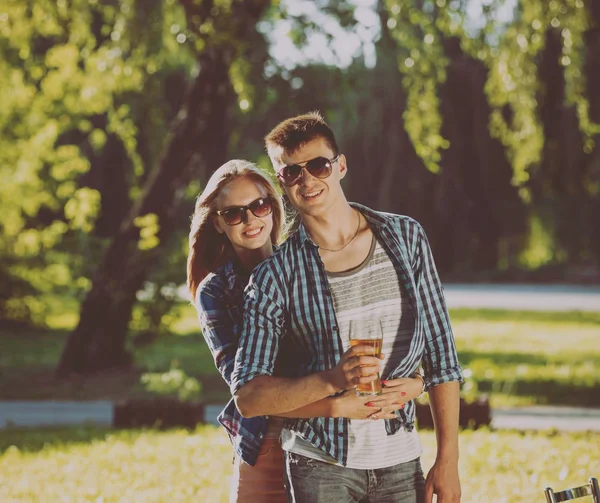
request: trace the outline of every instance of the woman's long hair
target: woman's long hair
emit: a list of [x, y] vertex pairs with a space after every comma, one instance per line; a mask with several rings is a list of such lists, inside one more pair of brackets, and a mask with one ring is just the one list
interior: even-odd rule
[[253, 163], [243, 160], [230, 160], [215, 171], [209, 180], [204, 190], [197, 198], [194, 212], [191, 219], [191, 227], [189, 235], [189, 249], [187, 263], [187, 286], [194, 300], [199, 283], [210, 273], [214, 271], [233, 257], [235, 252], [228, 238], [217, 231], [212, 220], [215, 215], [215, 202], [224, 187], [238, 178], [247, 178], [262, 186], [273, 200], [273, 228], [271, 234], [271, 242], [278, 245], [284, 233], [285, 215], [282, 200], [269, 178], [258, 169]]

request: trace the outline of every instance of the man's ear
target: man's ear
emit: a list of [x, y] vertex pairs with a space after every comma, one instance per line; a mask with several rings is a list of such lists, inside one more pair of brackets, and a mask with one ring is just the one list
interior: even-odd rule
[[337, 163], [339, 165], [340, 179], [344, 178], [346, 176], [347, 172], [346, 157], [342, 154], [341, 153]]

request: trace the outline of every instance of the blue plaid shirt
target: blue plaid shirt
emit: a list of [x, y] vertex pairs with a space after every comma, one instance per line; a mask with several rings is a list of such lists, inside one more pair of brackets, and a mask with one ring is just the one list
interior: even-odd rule
[[[195, 304], [202, 332], [212, 354], [216, 365], [224, 380], [231, 386], [231, 377], [234, 367], [234, 360], [238, 344], [240, 326], [242, 318], [243, 292], [247, 282], [247, 277], [235, 268], [233, 262], [229, 262], [214, 273], [209, 274], [198, 287]], [[247, 463], [251, 465], [255, 464], [267, 426], [267, 417], [242, 418], [232, 398], [218, 417], [218, 421], [226, 429], [236, 453]]]
[[[334, 367], [344, 352], [326, 272], [316, 245], [311, 239], [302, 224], [296, 233], [287, 240], [278, 251], [269, 257], [254, 270], [245, 292], [243, 327], [230, 387], [234, 393], [258, 375], [274, 375], [275, 361], [283, 344], [291, 345], [295, 358], [293, 373], [297, 378]], [[422, 365], [424, 372], [426, 389], [445, 382], [462, 380], [462, 370], [458, 362], [453, 335], [441, 285], [427, 239], [420, 224], [408, 217], [377, 212], [361, 205], [352, 203], [366, 218], [378, 240], [388, 253], [397, 272], [403, 295], [407, 295], [415, 314], [415, 327], [408, 354], [384, 379], [407, 377]], [[319, 418], [306, 419], [287, 419], [284, 425], [342, 464], [346, 464], [348, 448], [348, 420], [343, 418]], [[386, 430], [391, 436], [401, 428], [410, 430], [414, 427], [415, 405], [411, 400], [402, 410], [396, 411], [396, 419], [385, 421]]]

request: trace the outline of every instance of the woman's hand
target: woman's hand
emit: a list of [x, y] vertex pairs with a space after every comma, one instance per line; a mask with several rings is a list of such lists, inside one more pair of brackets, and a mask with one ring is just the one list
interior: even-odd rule
[[382, 395], [371, 397], [366, 402], [367, 407], [372, 408], [376, 411], [379, 410], [382, 412], [375, 412], [371, 415], [371, 419], [386, 418], [390, 416], [396, 417], [394, 411], [404, 408], [405, 403], [417, 397], [422, 393], [423, 387], [423, 379], [419, 376], [411, 378], [402, 378], [384, 381], [383, 380]]
[[[393, 412], [389, 413], [384, 412], [380, 407], [372, 407], [365, 405], [370, 401], [377, 397], [368, 396], [364, 397], [356, 396], [356, 389], [350, 389], [335, 397], [331, 398], [333, 410], [333, 417], [343, 417], [349, 419], [392, 419], [396, 417]], [[371, 416], [376, 415], [376, 417]]]

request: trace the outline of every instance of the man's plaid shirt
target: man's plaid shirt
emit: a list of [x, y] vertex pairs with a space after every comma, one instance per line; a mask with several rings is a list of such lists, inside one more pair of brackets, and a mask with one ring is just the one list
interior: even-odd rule
[[[317, 248], [302, 225], [279, 249], [256, 268], [245, 291], [243, 325], [231, 381], [231, 389], [233, 394], [255, 377], [262, 375], [274, 375], [275, 361], [283, 343], [290, 348], [295, 357], [294, 367], [287, 369], [289, 375], [300, 377], [334, 367], [343, 353], [343, 349], [326, 272]], [[420, 224], [408, 217], [377, 212], [358, 204], [351, 204], [365, 216], [378, 240], [388, 253], [397, 272], [403, 295], [407, 295], [415, 313], [414, 335], [407, 355], [385, 379], [407, 377], [422, 364], [424, 372], [426, 389], [445, 382], [462, 380], [462, 371], [458, 362], [453, 335], [441, 285], [427, 239]], [[306, 419], [287, 419], [284, 425], [330, 455], [342, 465], [346, 464], [348, 445], [348, 420], [343, 418], [319, 418]], [[414, 427], [415, 405], [411, 400], [404, 409], [396, 411], [397, 419], [385, 420], [388, 434], [392, 434], [402, 428], [410, 430]]]

